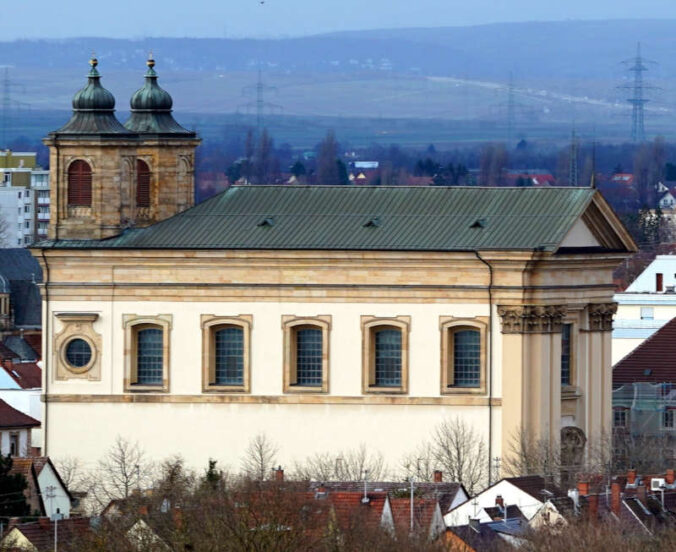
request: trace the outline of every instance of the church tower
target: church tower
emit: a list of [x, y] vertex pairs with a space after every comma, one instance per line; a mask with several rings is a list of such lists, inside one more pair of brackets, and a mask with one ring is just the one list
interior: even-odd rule
[[73, 116], [64, 126], [48, 135], [43, 141], [50, 149], [50, 201], [51, 205], [49, 238], [58, 240], [87, 239], [100, 239], [116, 235], [127, 228], [145, 226], [171, 216], [193, 205], [194, 199], [194, 150], [200, 141], [195, 134], [180, 127], [171, 114], [172, 100], [168, 93], [158, 87], [153, 59], [149, 60], [145, 85], [133, 95], [131, 103], [132, 115], [123, 127], [114, 114], [115, 98], [101, 85], [97, 59], [91, 58], [87, 85], [73, 96]]
[[135, 159], [126, 159], [124, 168], [126, 177], [131, 176], [130, 196], [124, 197], [122, 204], [123, 217], [134, 221], [135, 226], [144, 226], [167, 218], [194, 205], [194, 150], [200, 142], [195, 132], [186, 130], [175, 121], [172, 114], [173, 101], [170, 95], [157, 84], [158, 76], [154, 69], [155, 63], [151, 53], [147, 63], [144, 86], [134, 93], [130, 102], [131, 116], [124, 125], [126, 129], [138, 135], [138, 144]]

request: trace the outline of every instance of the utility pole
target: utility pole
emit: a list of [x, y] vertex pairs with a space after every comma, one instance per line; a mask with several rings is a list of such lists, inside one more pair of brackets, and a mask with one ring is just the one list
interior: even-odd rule
[[409, 481], [410, 483], [410, 533], [413, 534], [414, 530], [414, 481], [415, 481], [414, 477], [410, 477]]

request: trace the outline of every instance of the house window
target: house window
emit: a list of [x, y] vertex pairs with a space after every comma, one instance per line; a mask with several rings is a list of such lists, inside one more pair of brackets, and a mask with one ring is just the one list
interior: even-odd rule
[[82, 160], [75, 160], [68, 168], [68, 205], [73, 206], [90, 207], [92, 202], [92, 172], [89, 164]]
[[328, 392], [329, 348], [329, 334], [331, 322], [331, 316], [303, 317], [286, 315], [281, 318], [284, 335], [284, 391], [288, 393], [299, 392]]
[[641, 307], [640, 310], [640, 314], [641, 320], [653, 320], [654, 318], [654, 308], [652, 307]]
[[561, 385], [571, 385], [572, 383], [571, 358], [572, 344], [572, 331], [573, 325], [569, 323], [562, 324], [561, 341]]
[[441, 316], [440, 320], [441, 338], [441, 393], [485, 393], [486, 336], [488, 317], [467, 318], [469, 319]]
[[151, 173], [148, 164], [144, 161], [140, 159], [137, 159], [137, 175], [136, 198], [136, 206], [142, 208], [146, 208], [150, 206], [150, 193]]
[[675, 410], [670, 409], [663, 411], [662, 422], [662, 427], [665, 429], [672, 429], [676, 426], [674, 424], [675, 420], [674, 411]]
[[124, 314], [123, 318], [125, 333], [125, 391], [144, 391], [165, 392], [169, 390], [169, 337], [172, 319], [171, 315], [145, 316], [130, 315]]
[[623, 409], [617, 408], [619, 409], [614, 409], [613, 414], [613, 428], [621, 428], [623, 429], [628, 427], [629, 412], [628, 409]]
[[408, 336], [410, 324], [410, 317], [404, 316], [389, 319], [362, 316], [363, 345], [363, 384], [364, 392], [400, 393], [406, 393], [408, 389]]
[[220, 391], [249, 392], [249, 385], [250, 331], [253, 319], [251, 315], [242, 315], [231, 317], [220, 317], [213, 315], [202, 315], [201, 320], [203, 335], [202, 353], [203, 357], [202, 367], [203, 373], [203, 391], [208, 392]]

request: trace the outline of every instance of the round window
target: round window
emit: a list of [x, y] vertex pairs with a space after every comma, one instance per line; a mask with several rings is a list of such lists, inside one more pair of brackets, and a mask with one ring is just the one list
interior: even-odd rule
[[69, 364], [77, 368], [81, 368], [87, 365], [90, 361], [92, 357], [92, 351], [90, 345], [85, 340], [77, 338], [72, 340], [67, 344], [66, 351], [66, 358]]

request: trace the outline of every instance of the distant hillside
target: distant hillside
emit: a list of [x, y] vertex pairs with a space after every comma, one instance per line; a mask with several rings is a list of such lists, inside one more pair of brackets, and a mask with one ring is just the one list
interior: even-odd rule
[[[171, 92], [179, 119], [187, 126], [203, 127], [200, 117], [207, 114], [253, 114], [257, 73], [261, 67], [269, 112], [314, 120], [322, 117], [375, 121], [373, 132], [353, 137], [357, 140], [376, 139], [379, 143], [402, 138], [390, 130], [379, 129], [378, 121], [384, 118], [402, 120], [457, 121], [457, 140], [491, 139], [507, 134], [507, 105], [514, 106], [514, 136], [545, 136], [550, 128], [571, 129], [573, 125], [604, 140], [625, 140], [629, 134], [629, 91], [619, 87], [631, 83], [623, 61], [632, 57], [640, 40], [645, 57], [658, 63], [648, 65], [647, 82], [658, 86], [647, 93], [649, 100], [646, 122], [648, 135], [662, 134], [676, 140], [676, 20], [612, 21], [496, 24], [471, 27], [378, 30], [334, 33], [307, 37], [271, 40], [160, 38], [137, 40], [93, 38], [0, 42], [0, 66], [9, 66], [13, 112], [9, 133], [28, 134], [29, 128], [19, 128], [25, 111], [68, 110], [73, 93], [83, 85], [91, 50], [97, 52], [104, 85], [115, 95], [119, 111], [126, 111], [131, 94], [141, 85], [147, 51], [154, 50], [161, 85]], [[515, 80], [511, 100], [507, 83], [511, 72]], [[52, 128], [33, 129], [30, 133], [43, 134]], [[427, 140], [417, 134], [409, 139]]]
[[127, 69], [136, 67], [150, 49], [154, 50], [164, 66], [175, 71], [242, 71], [250, 69], [260, 60], [268, 67], [286, 71], [355, 72], [372, 69], [440, 75], [462, 75], [470, 77], [502, 77], [510, 70], [525, 78], [605, 78], [617, 76], [621, 60], [632, 57], [637, 41], [643, 42], [646, 56], [659, 62], [658, 75], [676, 76], [676, 20], [611, 20], [497, 24], [467, 27], [380, 30], [333, 33], [308, 37], [271, 40], [161, 38], [138, 40], [122, 40], [95, 38], [78, 38], [61, 40], [0, 42], [0, 65], [8, 64], [20, 67], [73, 68], [94, 49], [102, 62], [108, 69]]

